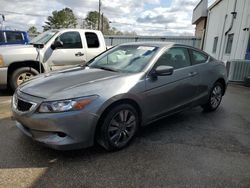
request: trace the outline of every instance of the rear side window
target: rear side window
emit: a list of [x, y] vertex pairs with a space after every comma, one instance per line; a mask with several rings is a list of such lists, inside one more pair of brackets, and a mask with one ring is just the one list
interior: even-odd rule
[[23, 37], [21, 32], [6, 31], [6, 34], [7, 42], [18, 42], [19, 40], [19, 42], [23, 40]]
[[59, 41], [63, 42], [63, 47], [61, 48], [67, 49], [82, 48], [82, 43], [81, 38], [79, 32], [66, 32], [62, 34], [55, 40], [61, 40]]
[[178, 47], [173, 47], [168, 50], [160, 57], [156, 63], [156, 66], [165, 65], [174, 67], [174, 69], [177, 69], [189, 66], [191, 65], [189, 56], [188, 51], [186, 48]]
[[4, 43], [5, 41], [3, 32], [0, 32], [0, 43]]
[[99, 46], [99, 40], [97, 35], [95, 34], [97, 33], [87, 32], [86, 31], [85, 35], [87, 43], [88, 48], [98, 48]]
[[204, 63], [207, 61], [208, 57], [208, 56], [200, 52], [193, 50], [189, 50], [191, 51], [192, 63], [194, 65]]

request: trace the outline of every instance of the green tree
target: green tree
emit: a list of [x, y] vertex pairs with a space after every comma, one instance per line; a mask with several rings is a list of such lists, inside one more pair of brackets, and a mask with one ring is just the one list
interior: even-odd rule
[[[99, 13], [96, 11], [89, 11], [85, 19], [87, 27], [87, 28], [92, 29], [98, 29], [98, 25]], [[103, 19], [101, 15], [100, 22], [100, 29], [103, 33], [104, 34], [110, 34], [111, 30], [112, 30], [110, 26], [108, 18], [105, 16], [103, 16]]]
[[87, 27], [87, 28], [92, 29], [98, 29], [98, 25], [99, 13], [96, 11], [92, 11], [88, 12], [88, 13], [85, 19]]
[[43, 25], [44, 31], [51, 29], [69, 28], [76, 28], [77, 24], [77, 19], [73, 12], [70, 8], [65, 8], [59, 11], [54, 11], [52, 12], [52, 16], [48, 16], [47, 21], [46, 20], [44, 27]]
[[39, 33], [38, 32], [36, 27], [35, 26], [31, 26], [28, 30], [28, 33], [32, 35]]

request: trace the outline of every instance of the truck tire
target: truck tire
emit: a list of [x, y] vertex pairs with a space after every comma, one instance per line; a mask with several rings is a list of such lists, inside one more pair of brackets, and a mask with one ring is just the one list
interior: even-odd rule
[[37, 75], [40, 73], [37, 70], [31, 67], [23, 67], [16, 69], [10, 76], [9, 84], [12, 90], [15, 91], [15, 90], [19, 85], [28, 80], [32, 77]]

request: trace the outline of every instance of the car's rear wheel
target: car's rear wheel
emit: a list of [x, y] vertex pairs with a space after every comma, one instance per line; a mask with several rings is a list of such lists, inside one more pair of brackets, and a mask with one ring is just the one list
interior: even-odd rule
[[121, 104], [117, 106], [116, 106], [109, 111], [104, 118], [103, 124], [101, 125], [99, 138], [98, 140], [99, 144], [109, 151], [112, 151], [121, 149], [127, 146], [134, 136], [138, 128], [139, 123], [138, 114], [136, 110], [132, 105], [126, 104]]
[[207, 103], [203, 105], [202, 106], [205, 111], [215, 111], [219, 106], [221, 102], [224, 90], [224, 89], [223, 85], [219, 82], [216, 82], [213, 87], [210, 93], [209, 98]]
[[22, 67], [17, 69], [11, 74], [10, 79], [10, 86], [13, 91], [21, 84], [26, 81], [33, 77], [34, 76], [39, 74], [39, 73], [36, 69], [29, 67]]

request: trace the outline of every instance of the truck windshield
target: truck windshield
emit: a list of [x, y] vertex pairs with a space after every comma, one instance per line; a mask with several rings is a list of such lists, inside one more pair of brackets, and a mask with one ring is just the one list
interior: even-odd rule
[[89, 67], [93, 68], [97, 68], [111, 71], [127, 73], [134, 73], [142, 71], [144, 67], [148, 64], [151, 59], [156, 53], [158, 47], [153, 46], [135, 45], [123, 45], [114, 48], [104, 53], [97, 57], [92, 61], [87, 64]]
[[39, 35], [31, 40], [30, 44], [45, 44], [57, 33], [59, 32], [55, 30], [49, 30], [51, 31], [47, 31]]

